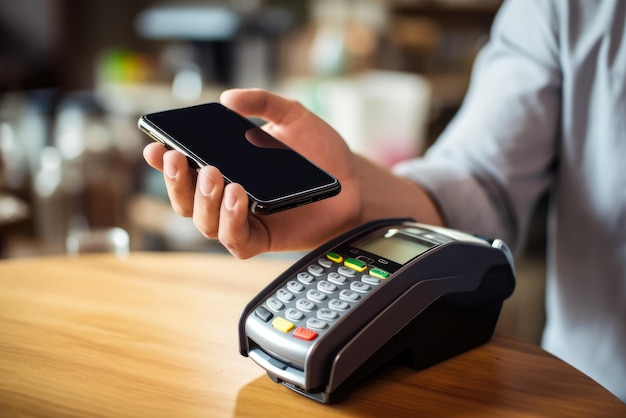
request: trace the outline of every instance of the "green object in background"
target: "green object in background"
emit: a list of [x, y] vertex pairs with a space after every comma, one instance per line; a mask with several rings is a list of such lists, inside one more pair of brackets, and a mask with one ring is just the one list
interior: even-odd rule
[[103, 54], [99, 64], [100, 69], [100, 73], [104, 80], [108, 81], [123, 82], [140, 82], [145, 81], [150, 70], [150, 65], [149, 61], [144, 55], [124, 49], [112, 49]]

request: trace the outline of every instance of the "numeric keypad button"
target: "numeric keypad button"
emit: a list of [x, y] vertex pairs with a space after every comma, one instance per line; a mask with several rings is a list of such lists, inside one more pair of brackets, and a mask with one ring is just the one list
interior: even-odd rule
[[361, 277], [361, 280], [366, 283], [375, 286], [380, 284], [380, 279], [371, 276], [366, 274]]
[[340, 311], [344, 311], [348, 309], [350, 307], [349, 303], [343, 300], [337, 299], [333, 299], [328, 302], [328, 305], [331, 310], [332, 309]]
[[358, 293], [347, 289], [345, 289], [341, 291], [339, 295], [340, 299], [349, 302], [353, 302], [357, 301], [360, 297]]
[[342, 285], [346, 284], [347, 280], [348, 280], [347, 277], [340, 274], [336, 272], [332, 272], [328, 274], [327, 279], [330, 282], [334, 283], [338, 285]]
[[317, 289], [323, 292], [328, 293], [332, 293], [337, 291], [337, 286], [327, 281], [319, 281], [317, 285]]
[[309, 300], [305, 299], [299, 299], [296, 303], [296, 308], [303, 311], [309, 312], [313, 311], [316, 307], [315, 303]]
[[324, 321], [317, 318], [309, 318], [306, 323], [307, 327], [312, 329], [321, 330], [322, 330], [326, 328], [328, 324]]
[[324, 269], [322, 266], [318, 265], [310, 265], [309, 267], [308, 265], [307, 271], [311, 274], [315, 276], [320, 276], [324, 273]]
[[267, 299], [266, 304], [268, 308], [276, 312], [280, 311], [284, 309], [284, 304], [277, 299], [275, 298], [271, 297]]
[[304, 313], [294, 308], [290, 308], [285, 311], [285, 317], [290, 320], [295, 322], [299, 321], [304, 318]]
[[293, 280], [287, 283], [287, 289], [292, 292], [296, 293], [300, 293], [304, 291], [305, 290], [305, 286], [301, 283], [297, 281]]
[[294, 294], [285, 289], [279, 289], [276, 294], [277, 298], [283, 302], [287, 303], [288, 302], [295, 298]]
[[350, 289], [356, 292], [365, 293], [367, 292], [372, 288], [367, 284], [359, 281], [355, 281], [350, 283]]
[[297, 274], [297, 279], [301, 282], [305, 284], [310, 284], [314, 282], [315, 281], [315, 277], [312, 275], [306, 272], [301, 272]]
[[334, 320], [338, 318], [339, 316], [340, 315], [336, 312], [330, 309], [326, 308], [322, 308], [317, 311], [317, 316], [319, 319], [326, 320]]
[[356, 271], [350, 268], [344, 266], [340, 266], [337, 270], [339, 274], [349, 277], [354, 277], [356, 273]]
[[307, 298], [311, 300], [316, 302], [320, 302], [326, 299], [326, 295], [318, 290], [314, 289], [311, 289], [307, 291]]

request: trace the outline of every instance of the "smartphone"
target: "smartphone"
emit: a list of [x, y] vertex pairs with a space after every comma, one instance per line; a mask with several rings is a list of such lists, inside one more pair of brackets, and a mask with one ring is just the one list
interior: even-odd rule
[[208, 165], [218, 167], [227, 183], [233, 182], [241, 184], [249, 195], [250, 212], [261, 215], [271, 214], [307, 204], [333, 196], [340, 192], [341, 186], [338, 180], [283, 143], [266, 132], [250, 120], [218, 103], [208, 103], [194, 106], [147, 114], [139, 119], [138, 125], [141, 130], [166, 147], [180, 152], [186, 156], [192, 169]]

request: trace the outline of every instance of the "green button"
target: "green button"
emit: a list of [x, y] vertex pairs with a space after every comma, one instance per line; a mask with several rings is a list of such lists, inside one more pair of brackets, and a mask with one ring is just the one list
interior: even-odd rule
[[339, 263], [343, 261], [343, 257], [342, 256], [338, 254], [333, 252], [330, 252], [326, 255], [328, 259], [334, 262]]
[[370, 270], [370, 275], [377, 278], [384, 279], [388, 278], [390, 274], [382, 269], [374, 268]]
[[344, 265], [357, 271], [357, 272], [361, 272], [365, 270], [367, 266], [368, 265], [364, 262], [360, 260], [352, 258], [349, 258], [345, 260]]

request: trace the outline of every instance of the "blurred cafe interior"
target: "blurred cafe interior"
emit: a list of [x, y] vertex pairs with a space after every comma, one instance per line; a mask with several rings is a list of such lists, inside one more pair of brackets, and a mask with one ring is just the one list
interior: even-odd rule
[[[472, 62], [486, 39], [500, 0], [231, 0], [218, 1], [166, 0], [0, 0], [0, 258], [10, 258], [78, 253], [93, 248], [120, 251], [224, 251], [218, 243], [207, 240], [196, 231], [191, 221], [179, 217], [170, 209], [161, 174], [149, 168], [142, 158], [142, 147], [150, 140], [137, 129], [137, 119], [144, 113], [217, 100], [220, 92], [229, 87], [263, 87], [297, 99], [336, 128], [353, 150], [370, 156], [385, 165], [425, 152], [458, 109], [467, 88]], [[543, 235], [540, 209], [536, 229], [518, 266], [518, 290], [506, 306], [500, 325], [523, 339], [537, 342], [543, 321]]]

